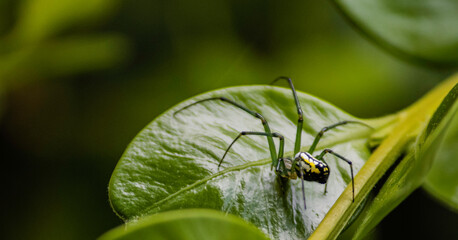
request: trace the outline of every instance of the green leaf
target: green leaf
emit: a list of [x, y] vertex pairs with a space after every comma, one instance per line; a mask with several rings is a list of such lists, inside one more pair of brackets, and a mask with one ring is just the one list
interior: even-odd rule
[[420, 1], [398, 0], [393, 1], [381, 0], [332, 0], [352, 24], [377, 43], [391, 52], [414, 61], [440, 65], [449, 65], [456, 66], [458, 63], [458, 29], [455, 24], [458, 22], [458, 2], [454, 0], [424, 0]]
[[[358, 192], [355, 198], [355, 204], [350, 204], [339, 199], [313, 234], [309, 239], [335, 239], [352, 220], [357, 212], [363, 212], [349, 230], [352, 234], [351, 238], [360, 239], [414, 190], [422, 184], [442, 141], [444, 135], [448, 130], [451, 118], [455, 115], [457, 107], [456, 99], [458, 95], [458, 74], [443, 83], [409, 108], [398, 114], [399, 121], [388, 136], [375, 151], [355, 179]], [[397, 161], [400, 157], [402, 159], [384, 183], [381, 179]], [[363, 201], [368, 202], [363, 210], [358, 208]], [[376, 185], [384, 185], [375, 192], [371, 192]]]
[[[115, 212], [126, 221], [136, 220], [148, 215], [173, 209], [188, 208], [212, 208], [240, 216], [258, 227], [273, 238], [303, 238], [308, 236], [318, 225], [347, 185], [351, 181], [348, 164], [329, 155], [326, 160], [330, 166], [331, 172], [328, 184], [328, 193], [324, 195], [324, 185], [313, 182], [305, 182], [307, 210], [304, 210], [300, 182], [292, 180], [285, 184], [279, 181], [275, 173], [271, 168], [271, 161], [265, 137], [255, 136], [245, 136], [236, 143], [230, 151], [220, 169], [218, 169], [218, 162], [231, 141], [243, 130], [264, 131], [260, 121], [232, 105], [219, 101], [206, 102], [184, 110], [173, 117], [173, 113], [182, 107], [201, 99], [217, 96], [225, 96], [262, 114], [268, 121], [273, 131], [283, 134], [286, 138], [285, 148], [287, 157], [292, 155], [297, 119], [297, 113], [292, 96], [291, 90], [272, 86], [241, 86], [213, 91], [190, 99], [172, 108], [157, 118], [138, 134], [128, 147], [114, 170], [109, 186], [110, 201]], [[349, 124], [328, 132], [318, 146], [316, 153], [325, 148], [331, 148], [352, 161], [356, 173], [371, 154], [366, 141], [374, 131], [358, 124]], [[297, 92], [305, 114], [302, 143], [302, 150], [307, 151], [319, 129], [342, 120], [359, 120], [330, 104], [304, 93]], [[394, 119], [389, 117], [365, 122], [371, 125], [378, 131]], [[352, 195], [349, 191], [345, 196], [346, 201], [351, 202]]]
[[262, 232], [252, 225], [246, 222], [242, 219], [233, 215], [227, 214], [212, 210], [194, 209], [185, 210], [171, 211], [151, 216], [133, 224], [118, 227], [104, 234], [98, 240], [113, 239], [121, 240], [154, 239], [159, 240], [163, 239], [188, 240], [208, 240], [219, 239], [223, 240], [238, 239], [259, 240], [268, 238]]
[[427, 191], [443, 203], [449, 208], [458, 213], [458, 160], [457, 162], [458, 150], [457, 146], [458, 144], [458, 114], [456, 114], [456, 110], [457, 106], [455, 106], [455, 113], [445, 136], [443, 144], [440, 147], [438, 151], [437, 156], [423, 186]]

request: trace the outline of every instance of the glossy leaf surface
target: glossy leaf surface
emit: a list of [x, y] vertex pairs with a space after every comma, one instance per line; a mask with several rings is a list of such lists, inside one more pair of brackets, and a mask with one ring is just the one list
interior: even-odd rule
[[216, 239], [227, 240], [236, 239], [259, 240], [266, 240], [267, 238], [260, 230], [238, 217], [232, 215], [228, 215], [214, 210], [192, 209], [187, 210], [171, 211], [148, 217], [134, 224], [130, 224], [127, 226], [121, 226], [110, 231], [99, 238], [101, 240], [111, 240], [115, 239], [120, 240], [128, 240], [147, 239], [164, 240], [168, 239], [181, 240], [211, 240]]
[[353, 24], [361, 31], [386, 49], [398, 55], [401, 55], [417, 62], [424, 62], [441, 65], [451, 65], [456, 66], [458, 63], [458, 28], [455, 26], [458, 21], [458, 2], [454, 0], [422, 0], [418, 1], [400, 0], [389, 1], [385, 0], [332, 0], [349, 20]]
[[[254, 224], [273, 238], [305, 238], [312, 232], [351, 180], [348, 164], [331, 156], [325, 158], [331, 169], [327, 194], [323, 195], [324, 185], [313, 182], [305, 182], [307, 209], [303, 208], [300, 181], [292, 180], [285, 184], [281, 184], [272, 168], [266, 138], [262, 136], [245, 136], [234, 145], [219, 170], [218, 162], [229, 144], [241, 131], [264, 131], [260, 121], [240, 109], [221, 101], [211, 101], [193, 106], [180, 112], [174, 118], [173, 113], [184, 106], [205, 98], [217, 96], [224, 96], [262, 114], [268, 121], [273, 132], [279, 132], [286, 137], [286, 156], [292, 156], [297, 119], [297, 113], [290, 89], [269, 86], [245, 86], [230, 88], [209, 92], [186, 101], [167, 111], [152, 122], [138, 134], [128, 147], [114, 170], [109, 186], [110, 201], [115, 212], [126, 221], [132, 221], [148, 215], [172, 209], [189, 208], [212, 208], [237, 215]], [[316, 151], [315, 155], [325, 148], [330, 148], [351, 160], [356, 174], [370, 154], [366, 142], [373, 130], [357, 124], [348, 124], [325, 134]], [[305, 115], [302, 142], [303, 150], [307, 150], [319, 130], [324, 127], [342, 120], [358, 120], [326, 102], [303, 93], [297, 92]], [[384, 119], [377, 121], [365, 121], [377, 129], [387, 123]], [[344, 196], [351, 203], [351, 193]]]

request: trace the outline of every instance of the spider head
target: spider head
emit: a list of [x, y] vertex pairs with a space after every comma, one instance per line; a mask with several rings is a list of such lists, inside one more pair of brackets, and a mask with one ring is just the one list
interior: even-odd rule
[[296, 171], [292, 170], [292, 165], [293, 159], [289, 158], [282, 158], [281, 161], [282, 161], [284, 165], [284, 169], [280, 164], [280, 168], [277, 169], [277, 172], [281, 177], [291, 179], [297, 179], [297, 176]]

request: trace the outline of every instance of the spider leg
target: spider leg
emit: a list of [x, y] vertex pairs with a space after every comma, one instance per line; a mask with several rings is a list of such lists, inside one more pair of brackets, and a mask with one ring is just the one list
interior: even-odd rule
[[354, 203], [354, 197], [355, 193], [354, 188], [354, 184], [353, 167], [352, 162], [339, 154], [335, 153], [333, 150], [329, 149], [324, 149], [321, 153], [317, 158], [319, 160], [323, 160], [324, 155], [328, 153], [329, 153], [346, 162], [350, 165], [351, 174], [352, 186], [352, 200]]
[[299, 152], [300, 150], [303, 121], [303, 111], [302, 111], [300, 103], [298, 99], [296, 91], [294, 87], [291, 79], [287, 77], [282, 76], [277, 78], [270, 84], [273, 84], [279, 80], [287, 80], [292, 91], [297, 110], [298, 114], [298, 119], [296, 135], [294, 151], [295, 154]]
[[354, 123], [363, 125], [367, 127], [372, 128], [372, 127], [362, 122], [355, 121], [345, 120], [323, 128], [321, 130], [316, 136], [313, 142], [308, 151], [311, 155], [313, 153], [320, 140], [324, 133], [330, 130], [339, 126], [344, 125], [350, 123]]
[[[327, 165], [328, 165], [324, 158], [319, 156], [315, 156], [315, 158], [323, 162]], [[324, 196], [327, 192], [327, 186], [328, 182], [325, 183], [324, 194], [323, 192]]]
[[275, 145], [273, 139], [273, 135], [267, 122], [264, 117], [260, 114], [247, 108], [244, 106], [224, 97], [210, 97], [212, 98], [208, 98], [197, 101], [182, 108], [176, 111], [173, 115], [176, 116], [176, 114], [194, 105], [207, 101], [218, 100], [229, 103], [230, 104], [238, 108], [259, 119], [260, 119], [263, 125], [266, 135], [268, 142], [270, 153], [272, 160], [272, 167], [277, 165], [278, 161], [277, 155], [275, 151]]
[[304, 205], [304, 209], [306, 209], [305, 191], [304, 184], [304, 180], [303, 169], [304, 171], [302, 164], [300, 164], [300, 172], [301, 178], [302, 190], [302, 194]]
[[290, 177], [290, 172], [287, 171], [292, 171], [286, 167], [285, 159], [283, 158], [279, 158], [278, 161], [277, 165], [275, 169], [276, 173], [280, 176], [284, 178], [289, 179]]
[[[238, 136], [234, 139], [226, 150], [219, 162], [218, 168], [219, 168], [228, 152], [231, 148], [234, 143], [242, 136], [247, 135], [254, 135], [263, 136], [274, 137], [279, 138], [279, 142], [280, 142], [278, 154], [279, 159], [281, 159], [283, 158], [284, 150], [284, 138], [281, 134], [275, 133], [257, 132], [245, 131], [241, 131]], [[278, 161], [278, 165], [280, 162], [281, 161]], [[272, 150], [275, 151], [275, 148]]]

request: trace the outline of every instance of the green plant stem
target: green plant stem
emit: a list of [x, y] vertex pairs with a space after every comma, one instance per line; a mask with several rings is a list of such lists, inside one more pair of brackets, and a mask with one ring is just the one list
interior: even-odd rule
[[387, 137], [376, 150], [356, 176], [355, 179], [355, 201], [353, 204], [351, 200], [352, 188], [348, 186], [330, 210], [317, 228], [312, 234], [309, 239], [336, 239], [358, 207], [380, 179], [389, 168], [404, 151], [406, 146], [418, 135], [420, 131], [428, 122], [432, 115], [448, 92], [458, 83], [458, 75], [454, 75], [431, 91], [425, 96], [408, 108], [398, 114], [398, 123]]

